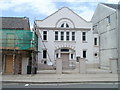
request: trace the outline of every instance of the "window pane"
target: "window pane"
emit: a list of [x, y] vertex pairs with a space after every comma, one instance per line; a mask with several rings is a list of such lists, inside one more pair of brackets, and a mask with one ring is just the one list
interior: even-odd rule
[[83, 35], [86, 35], [86, 32], [83, 32]]
[[64, 23], [60, 26], [63, 27], [64, 27]]
[[43, 58], [47, 58], [47, 51], [45, 50], [43, 50]]
[[72, 36], [72, 40], [75, 40], [74, 36]]
[[55, 40], [58, 40], [58, 36], [55, 36]]
[[66, 32], [66, 35], [69, 36], [69, 32]]
[[66, 22], [66, 26], [68, 29], [69, 26]]
[[71, 59], [73, 59], [73, 54], [71, 54]]
[[107, 17], [107, 22], [110, 23], [110, 16]]
[[84, 35], [83, 37], [83, 41], [86, 41], [86, 37]]
[[43, 37], [43, 40], [47, 40], [47, 36], [45, 34]]
[[72, 40], [75, 40], [75, 32], [72, 32]]
[[61, 52], [69, 52], [69, 49], [61, 49]]
[[94, 38], [94, 45], [97, 45], [97, 38]]
[[43, 40], [47, 40], [47, 31], [43, 31]]
[[58, 35], [58, 31], [55, 31], [55, 35]]
[[73, 37], [75, 34], [75, 32], [72, 32]]
[[86, 58], [86, 51], [83, 51], [83, 58]]
[[58, 31], [55, 31], [55, 40], [58, 40]]
[[61, 40], [64, 40], [64, 32], [61, 32]]
[[86, 32], [82, 32], [82, 40], [85, 41], [86, 41]]
[[61, 36], [61, 40], [65, 40], [63, 38], [65, 37]]
[[69, 40], [69, 32], [66, 32], [66, 40]]
[[58, 58], [58, 52], [56, 55], [56, 58]]
[[69, 40], [69, 36], [67, 36], [66, 38], [67, 42]]
[[43, 31], [43, 34], [47, 34], [47, 31]]

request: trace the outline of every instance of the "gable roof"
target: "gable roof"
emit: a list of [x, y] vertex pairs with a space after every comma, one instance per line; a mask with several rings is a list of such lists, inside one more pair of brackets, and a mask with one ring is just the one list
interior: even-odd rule
[[109, 7], [114, 9], [118, 9], [118, 4], [113, 4], [101, 3]]
[[76, 13], [71, 9], [67, 7], [63, 7], [59, 9], [55, 12], [42, 20], [34, 20], [37, 21], [43, 21], [52, 16], [58, 12], [62, 10], [67, 9], [73, 13], [86, 22], [91, 22], [84, 19]]
[[[101, 19], [105, 18], [113, 13], [115, 13], [119, 8], [120, 10], [119, 6], [120, 6], [119, 4], [113, 4], [103, 3], [99, 3], [97, 6], [97, 7], [92, 17], [91, 21], [94, 23], [96, 23], [100, 21], [98, 20], [103, 20]], [[95, 22], [95, 21], [96, 21], [97, 22]]]
[[30, 30], [29, 19], [26, 17], [0, 17], [0, 19], [2, 22], [2, 27], [0, 27], [0, 29], [21, 29], [26, 30], [24, 29], [29, 30]]

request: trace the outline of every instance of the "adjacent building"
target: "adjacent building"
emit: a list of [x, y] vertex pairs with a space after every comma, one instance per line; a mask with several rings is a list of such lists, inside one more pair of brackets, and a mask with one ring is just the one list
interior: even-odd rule
[[[117, 28], [118, 32], [117, 35], [118, 33], [118, 53], [120, 53], [120, 0], [118, 3], [118, 10], [117, 8], [118, 16], [118, 20], [117, 18], [118, 22], [118, 30]], [[120, 54], [118, 54], [118, 74], [120, 74]]]
[[29, 74], [33, 73], [35, 69], [37, 66], [37, 57], [36, 59], [37, 53], [37, 37], [35, 33], [30, 31], [29, 19], [26, 17], [2, 17], [0, 18], [2, 21], [2, 27], [0, 27], [0, 50], [2, 57], [2, 64], [1, 69], [2, 67], [2, 73], [5, 74]]
[[63, 60], [63, 69], [67, 69], [71, 68], [75, 66], [75, 62], [77, 62], [78, 58], [85, 58], [87, 64], [96, 64], [98, 67], [99, 61], [99, 46], [98, 33], [93, 33], [92, 27], [92, 23], [85, 20], [81, 17], [75, 13], [70, 9], [66, 7], [63, 7], [51, 15], [46, 18], [42, 20], [35, 20], [34, 25], [34, 29], [39, 32], [38, 45], [38, 49], [41, 53], [38, 54], [38, 64], [43, 64], [54, 65], [56, 61], [57, 58], [62, 58]]
[[110, 60], [117, 60], [118, 58], [118, 48], [117, 50], [118, 44], [118, 36], [117, 32], [118, 34], [117, 30], [118, 26], [117, 20], [118, 22], [118, 16], [117, 12], [118, 4], [111, 4], [102, 3], [98, 4], [98, 5], [92, 18], [93, 27], [93, 31], [94, 33], [98, 33], [99, 39], [99, 55], [100, 63], [100, 67], [106, 69], [110, 69]]

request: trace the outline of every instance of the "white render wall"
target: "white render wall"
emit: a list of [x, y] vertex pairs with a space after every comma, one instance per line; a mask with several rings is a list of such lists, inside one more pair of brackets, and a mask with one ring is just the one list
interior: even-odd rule
[[93, 34], [93, 41], [94, 43], [94, 38], [97, 38], [97, 45], [93, 45], [93, 54], [95, 55], [96, 52], [97, 54], [97, 56], [93, 56], [94, 60], [93, 58], [94, 61], [92, 62], [100, 64], [98, 63], [100, 63], [99, 60], [99, 53], [100, 55], [99, 50], [99, 38], [98, 34], [94, 33], [96, 34]]
[[73, 28], [91, 28], [91, 23], [87, 23], [87, 21], [82, 18], [75, 13], [73, 11], [66, 7], [64, 7], [60, 9], [55, 13], [54, 13], [43, 20], [39, 20], [35, 23], [38, 23], [36, 24], [42, 27], [56, 27], [58, 22], [62, 19], [69, 19], [73, 22], [74, 22], [75, 27]]
[[[118, 53], [120, 53], [120, 6], [118, 6], [118, 12], [117, 10], [118, 14], [117, 20], [118, 22], [117, 26], [118, 26], [117, 30], [118, 42]], [[120, 73], [120, 54], [118, 54], [118, 73]], [[118, 4], [120, 5], [120, 0]]]
[[[50, 64], [51, 64], [50, 60], [52, 60], [52, 64], [53, 64], [56, 58], [55, 55], [56, 53], [54, 52], [58, 49], [64, 48], [68, 48], [73, 51], [70, 52], [73, 53], [74, 53], [74, 60], [76, 60], [76, 57], [79, 56], [82, 58], [83, 58], [83, 50], [86, 50], [87, 52], [87, 53], [86, 59], [88, 60], [87, 63], [99, 63], [99, 56], [97, 57], [94, 56], [94, 53], [98, 52], [98, 47], [94, 46], [94, 37], [97, 37], [97, 33], [96, 35], [94, 35], [92, 29], [91, 31], [92, 25], [92, 24], [84, 20], [80, 17], [71, 11], [71, 10], [67, 8], [63, 8], [61, 9], [52, 15], [45, 19], [41, 21], [35, 21], [36, 25], [40, 28], [39, 31], [42, 38], [43, 32], [43, 31], [47, 31], [47, 41], [42, 41], [42, 39], [40, 38], [38, 38], [38, 50], [42, 52], [38, 54], [38, 63], [43, 63], [42, 60], [44, 61], [43, 56], [43, 50], [46, 49], [47, 49], [49, 56], [49, 58], [47, 55], [47, 63]], [[61, 41], [60, 38], [60, 32], [63, 31], [65, 32], [68, 31], [70, 32], [70, 40], [71, 38], [71, 32], [75, 31], [75, 41]], [[70, 29], [56, 29], [57, 27], [59, 28], [59, 23], [62, 21], [66, 21], [71, 24]], [[87, 42], [83, 42], [82, 39], [82, 32], [86, 32], [86, 36]], [[59, 40], [57, 41], [55, 41], [55, 31], [57, 31], [59, 32], [58, 37], [59, 35]], [[41, 29], [43, 28], [48, 28], [46, 29]], [[50, 29], [53, 28], [54, 28], [54, 30]], [[69, 59], [70, 61], [70, 57], [69, 55]], [[66, 37], [65, 34], [64, 37]], [[74, 51], [76, 52], [71, 52]]]
[[[77, 41], [55, 41], [55, 37], [54, 30], [48, 30], [48, 41], [44, 41], [45, 46], [46, 46], [50, 57], [52, 61], [55, 60], [55, 53], [56, 47], [60, 47], [63, 48], [61, 47], [67, 48], [65, 47], [73, 48], [75, 51], [75, 57], [77, 56], [81, 56], [79, 57], [84, 58], [82, 57], [83, 55], [83, 50], [87, 50], [87, 58], [85, 58], [89, 60], [87, 61], [88, 63], [99, 62], [98, 56], [97, 59], [95, 56], [94, 58], [94, 53], [99, 51], [98, 50], [97, 48], [99, 47], [96, 47], [96, 49], [93, 45], [93, 37], [92, 30], [88, 31], [87, 32], [87, 42], [82, 42], [82, 31], [76, 31], [75, 30], [76, 34], [75, 40]], [[45, 49], [45, 48], [42, 41], [40, 40], [42, 39], [37, 40], [39, 41], [38, 46], [39, 44], [39, 51], [41, 51], [41, 53], [37, 56], [39, 56], [39, 64], [42, 59], [42, 51]], [[48, 63], [50, 61], [48, 56], [47, 55], [48, 59]], [[41, 29], [40, 32], [42, 31]], [[75, 59], [77, 58], [73, 58]]]
[[[117, 58], [117, 31], [116, 33], [117, 29], [116, 27], [117, 23], [117, 19], [116, 21], [117, 16], [116, 11], [113, 9], [106, 6], [102, 4], [99, 4], [94, 14], [92, 20], [93, 24], [94, 25], [92, 26], [97, 25], [97, 28], [99, 36], [99, 46], [100, 48], [99, 49], [100, 55], [99, 59], [100, 57], [100, 62], [101, 68], [111, 69], [110, 68], [110, 58]], [[107, 16], [110, 16], [110, 21], [111, 21], [109, 25], [107, 21]]]

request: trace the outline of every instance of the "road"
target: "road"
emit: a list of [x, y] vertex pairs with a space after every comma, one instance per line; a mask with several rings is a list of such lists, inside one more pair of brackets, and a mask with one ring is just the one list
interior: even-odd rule
[[96, 83], [97, 84], [93, 83], [91, 84], [87, 83], [89, 84], [85, 83], [65, 83], [51, 84], [31, 84], [17, 83], [3, 83], [2, 86], [2, 88], [118, 88], [118, 84], [116, 83], [106, 83], [108, 84], [104, 83], [100, 83], [98, 84]]

